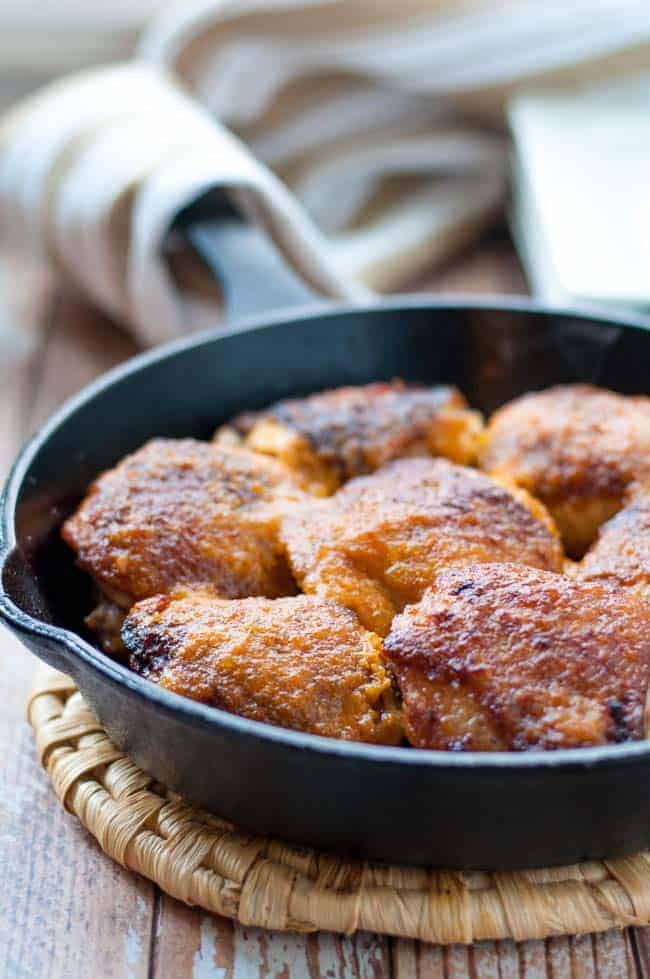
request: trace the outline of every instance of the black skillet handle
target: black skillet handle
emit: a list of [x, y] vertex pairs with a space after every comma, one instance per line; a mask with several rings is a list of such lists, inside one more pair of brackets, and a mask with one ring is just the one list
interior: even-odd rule
[[184, 210], [175, 221], [174, 230], [180, 231], [202, 258], [219, 283], [224, 296], [228, 324], [240, 319], [289, 307], [313, 306], [325, 302], [287, 264], [269, 237], [257, 226], [249, 222], [222, 190], [213, 190]]

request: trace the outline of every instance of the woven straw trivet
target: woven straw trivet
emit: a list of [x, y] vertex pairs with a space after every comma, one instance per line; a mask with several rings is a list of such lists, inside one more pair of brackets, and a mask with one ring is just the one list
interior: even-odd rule
[[39, 756], [63, 805], [80, 820], [112, 859], [156, 882], [162, 890], [182, 901], [248, 924], [277, 930], [353, 932], [359, 929], [445, 944], [511, 937], [516, 940], [590, 932], [650, 923], [650, 852], [603, 862], [593, 861], [569, 867], [505, 873], [492, 873], [377, 866], [240, 832], [228, 822], [187, 805], [139, 769], [112, 744], [69, 677], [48, 668], [40, 671], [28, 710]]

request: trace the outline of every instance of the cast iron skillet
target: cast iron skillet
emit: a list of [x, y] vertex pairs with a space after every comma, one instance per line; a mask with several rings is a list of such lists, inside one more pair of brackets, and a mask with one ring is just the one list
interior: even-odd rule
[[[65, 405], [21, 452], [3, 493], [0, 614], [34, 654], [73, 676], [114, 741], [165, 784], [243, 826], [292, 841], [393, 862], [454, 867], [509, 868], [552, 865], [628, 853], [650, 845], [650, 744], [640, 742], [603, 748], [518, 754], [459, 754], [362, 745], [320, 738], [249, 721], [168, 693], [113, 662], [94, 647], [81, 621], [91, 606], [90, 586], [59, 539], [59, 526], [95, 475], [154, 435], [208, 437], [218, 423], [238, 411], [262, 406], [279, 398], [333, 386], [399, 376], [418, 382], [458, 384], [474, 406], [488, 412], [511, 397], [558, 382], [589, 380], [623, 392], [649, 393], [650, 333], [641, 321], [611, 320], [595, 314], [543, 309], [529, 301], [395, 299], [362, 309], [317, 307], [258, 234], [214, 199], [184, 215], [184, 230], [220, 270], [233, 306], [239, 310], [310, 299], [312, 310], [263, 316], [232, 329], [194, 336], [138, 357], [101, 378]], [[205, 205], [214, 216], [221, 207], [221, 216], [205, 224]]]

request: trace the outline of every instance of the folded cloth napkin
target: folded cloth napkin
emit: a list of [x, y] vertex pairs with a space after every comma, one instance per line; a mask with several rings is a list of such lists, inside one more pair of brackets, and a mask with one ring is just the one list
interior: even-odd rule
[[78, 75], [45, 89], [9, 114], [0, 128], [0, 230], [20, 250], [48, 258], [108, 312], [130, 325], [141, 343], [150, 345], [178, 335], [198, 325], [182, 295], [165, 256], [164, 242], [174, 218], [184, 207], [217, 185], [230, 191], [249, 218], [262, 223], [300, 274], [319, 292], [326, 296], [354, 298], [363, 291], [334, 270], [322, 237], [281, 182], [222, 127], [214, 122], [157, 68], [133, 63]]
[[152, 344], [202, 323], [169, 262], [164, 246], [175, 213], [212, 186], [228, 187], [251, 218], [262, 223], [295, 269], [324, 296], [353, 298], [364, 294], [364, 287], [393, 290], [483, 227], [500, 206], [504, 191], [503, 107], [512, 92], [531, 86], [573, 84], [646, 68], [650, 58], [650, 22], [646, 0], [544, 0], [315, 0], [183, 0], [157, 16], [141, 41], [139, 63], [114, 67], [61, 82], [15, 110], [0, 125], [0, 238], [45, 253], [110, 313], [130, 324], [142, 343]]
[[172, 67], [197, 99], [248, 143], [254, 154], [279, 173], [327, 237], [336, 266], [380, 290], [393, 290], [482, 228], [501, 203], [504, 191], [504, 144], [499, 135], [503, 106], [512, 92], [527, 84], [576, 82], [650, 63], [650, 20], [647, 1], [550, 0], [354, 0], [189, 0], [172, 6], [152, 24], [141, 45], [142, 54]]

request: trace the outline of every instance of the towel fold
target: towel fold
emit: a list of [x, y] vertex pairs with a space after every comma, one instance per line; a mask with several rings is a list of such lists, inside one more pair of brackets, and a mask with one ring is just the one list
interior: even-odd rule
[[204, 324], [214, 307], [191, 304], [168, 259], [165, 244], [176, 213], [211, 187], [227, 187], [250, 218], [264, 226], [295, 269], [323, 296], [356, 298], [370, 289], [395, 290], [485, 226], [500, 208], [504, 196], [506, 143], [503, 133], [503, 107], [512, 93], [528, 87], [567, 86], [649, 67], [650, 25], [646, 0], [572, 0], [400, 0], [185, 0], [157, 15], [142, 38], [138, 62], [87, 73], [58, 83], [13, 110], [0, 124], [0, 239], [46, 256], [109, 312], [131, 326], [142, 344], [153, 344]]
[[325, 296], [354, 298], [363, 291], [352, 281], [335, 271], [321, 235], [277, 177], [253, 157], [234, 136], [213, 121], [157, 67], [135, 63], [87, 73], [51, 86], [7, 116], [0, 130], [0, 211], [3, 229], [15, 247], [49, 259], [110, 314], [131, 325], [142, 344], [154, 344], [197, 327], [196, 307], [185, 304], [165, 256], [164, 242], [177, 213], [215, 186], [229, 188], [248, 217], [263, 224], [299, 273]]

